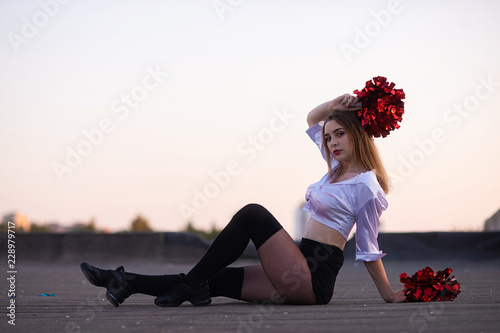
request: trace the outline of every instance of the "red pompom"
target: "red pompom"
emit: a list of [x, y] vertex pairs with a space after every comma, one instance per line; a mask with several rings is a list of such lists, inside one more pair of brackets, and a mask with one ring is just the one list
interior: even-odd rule
[[354, 93], [358, 96], [362, 103], [362, 110], [358, 111], [358, 115], [361, 119], [362, 125], [370, 136], [375, 137], [385, 137], [393, 130], [400, 127], [398, 122], [401, 122], [404, 111], [404, 103], [402, 99], [406, 98], [403, 89], [394, 89], [395, 83], [388, 83], [385, 77], [379, 76], [373, 78], [373, 82], [368, 80], [365, 87], [360, 91], [355, 89]]
[[411, 278], [405, 273], [400, 274], [400, 282], [404, 283], [404, 286], [406, 290], [405, 294], [407, 297], [406, 302], [415, 302], [446, 301], [451, 301], [457, 297], [460, 292], [460, 284], [454, 277], [450, 275], [453, 270], [450, 267], [436, 273], [429, 267], [425, 267], [424, 269], [417, 271]]

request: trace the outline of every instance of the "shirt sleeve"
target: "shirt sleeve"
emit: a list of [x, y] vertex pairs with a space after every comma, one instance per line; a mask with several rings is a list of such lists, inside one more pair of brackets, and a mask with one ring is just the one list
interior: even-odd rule
[[[327, 158], [325, 152], [323, 148], [322, 127], [319, 123], [315, 125], [306, 130], [306, 132], [311, 139], [316, 145], [319, 149], [322, 155], [326, 162]], [[332, 156], [331, 159], [331, 164], [332, 168], [336, 168], [334, 167], [337, 166], [338, 162]]]
[[380, 221], [379, 220], [383, 210], [387, 209], [387, 202], [384, 195], [372, 195], [372, 197], [366, 201], [356, 214], [356, 224], [357, 224], [355, 236], [356, 242], [356, 260], [367, 261], [375, 261], [385, 256], [386, 254], [379, 250], [378, 240], [377, 240]]

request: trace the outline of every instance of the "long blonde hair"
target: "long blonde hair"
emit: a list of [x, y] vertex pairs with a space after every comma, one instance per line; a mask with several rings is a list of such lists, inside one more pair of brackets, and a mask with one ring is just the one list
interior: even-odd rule
[[341, 163], [337, 168], [332, 169], [331, 161], [332, 157], [325, 139], [325, 124], [329, 121], [334, 120], [338, 122], [346, 131], [353, 148], [353, 158], [365, 168], [375, 172], [378, 182], [385, 193], [389, 193], [390, 185], [389, 178], [385, 170], [377, 148], [374, 142], [361, 125], [361, 121], [356, 112], [348, 111], [333, 111], [325, 121], [322, 132], [323, 136], [323, 145], [327, 159], [329, 174], [330, 178], [336, 177], [342, 173], [343, 167]]

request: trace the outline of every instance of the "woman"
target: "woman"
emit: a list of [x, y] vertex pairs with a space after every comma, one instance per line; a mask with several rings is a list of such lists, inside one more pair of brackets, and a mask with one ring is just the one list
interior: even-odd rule
[[[382, 297], [387, 302], [401, 302], [405, 300], [404, 290], [393, 292], [380, 259], [385, 255], [379, 251], [377, 239], [380, 214], [388, 206], [384, 195], [388, 190], [388, 180], [374, 143], [363, 128], [356, 112], [362, 108], [357, 97], [346, 94], [312, 109], [307, 118], [309, 128], [307, 132], [320, 149], [328, 164], [329, 172], [317, 183], [311, 185], [307, 191], [304, 209], [312, 215], [299, 247], [274, 217], [262, 205], [250, 204], [239, 210], [214, 241], [203, 257], [188, 274], [151, 276], [128, 273], [121, 266], [116, 270], [102, 270], [85, 263], [81, 264], [82, 272], [93, 285], [107, 288], [107, 299], [117, 307], [131, 294], [140, 293], [156, 296], [155, 304], [164, 307], [178, 306], [187, 300], [197, 307], [211, 304], [211, 297], [222, 296], [248, 301], [296, 304], [327, 304], [331, 299], [337, 274], [343, 263], [343, 250], [352, 227], [356, 222], [356, 259], [364, 261], [366, 267]], [[241, 256], [251, 239], [256, 245], [261, 265], [242, 267], [227, 267]]]

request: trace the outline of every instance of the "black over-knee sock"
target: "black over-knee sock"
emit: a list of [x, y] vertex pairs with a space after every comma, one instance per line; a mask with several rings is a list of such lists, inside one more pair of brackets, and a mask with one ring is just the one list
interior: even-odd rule
[[179, 282], [179, 275], [142, 275], [128, 272], [124, 272], [124, 281], [126, 289], [131, 292], [145, 294], [153, 296], [159, 296], [164, 294], [172, 289], [175, 284]]
[[244, 267], [227, 267], [216, 273], [213, 277], [208, 280], [209, 290], [211, 297], [223, 296], [231, 298], [240, 300], [243, 282], [244, 274]]
[[232, 263], [240, 257], [246, 248], [250, 240], [252, 240], [257, 249], [283, 227], [280, 224], [268, 210], [261, 206], [256, 204], [249, 204], [237, 212], [225, 228], [224, 228], [213, 242], [203, 257], [186, 276], [186, 283], [193, 287], [197, 287], [204, 283], [211, 278], [218, 272]]
[[[132, 292], [154, 296], [159, 296], [169, 292], [172, 288], [179, 280], [178, 275], [143, 275], [127, 272], [123, 272], [124, 276], [125, 286], [127, 290]], [[223, 296], [235, 299], [241, 299], [241, 293], [244, 275], [244, 267], [228, 267], [223, 269], [208, 281], [210, 294], [212, 297]]]

